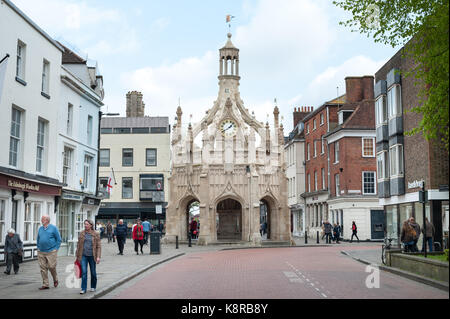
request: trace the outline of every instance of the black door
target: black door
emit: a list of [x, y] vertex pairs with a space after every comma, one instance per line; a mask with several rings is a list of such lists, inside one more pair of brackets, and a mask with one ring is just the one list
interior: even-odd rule
[[371, 239], [374, 240], [383, 239], [384, 237], [384, 221], [385, 223], [384, 214], [384, 210], [371, 210]]

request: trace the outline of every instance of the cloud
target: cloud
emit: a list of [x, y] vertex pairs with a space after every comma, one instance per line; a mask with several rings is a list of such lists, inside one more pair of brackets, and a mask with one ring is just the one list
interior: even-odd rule
[[212, 107], [217, 96], [212, 94], [218, 92], [217, 81], [213, 81], [217, 75], [218, 65], [216, 53], [208, 50], [202, 57], [192, 57], [184, 58], [172, 64], [165, 63], [157, 67], [147, 67], [123, 74], [121, 79], [121, 83], [130, 90], [137, 90], [143, 93], [147, 110], [147, 114], [153, 115], [174, 117], [176, 109], [178, 105], [178, 98], [181, 98], [181, 104], [184, 115], [183, 122], [189, 121], [189, 115], [192, 114], [194, 122], [199, 121], [204, 115], [207, 110]]

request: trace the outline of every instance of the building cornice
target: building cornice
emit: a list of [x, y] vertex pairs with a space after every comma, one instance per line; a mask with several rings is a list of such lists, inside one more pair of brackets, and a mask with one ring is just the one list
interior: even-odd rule
[[376, 138], [376, 130], [374, 129], [365, 129], [357, 128], [353, 129], [351, 128], [347, 128], [345, 129], [340, 129], [336, 131], [324, 135], [324, 138], [327, 139], [327, 144], [331, 144], [345, 137], [371, 137]]

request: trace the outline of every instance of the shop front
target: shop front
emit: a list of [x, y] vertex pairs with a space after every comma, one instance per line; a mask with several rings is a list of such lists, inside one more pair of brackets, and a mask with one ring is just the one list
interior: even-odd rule
[[129, 232], [131, 232], [131, 227], [135, 224], [137, 219], [140, 218], [141, 220], [146, 219], [155, 227], [161, 227], [165, 226], [166, 210], [167, 203], [149, 203], [144, 202], [140, 203], [101, 203], [96, 219], [96, 223], [100, 222], [104, 227], [110, 221], [114, 227], [121, 218], [129, 228]]
[[[425, 216], [433, 225], [435, 230], [434, 234], [433, 241], [438, 247], [443, 248], [448, 247], [448, 208], [449, 210], [448, 192], [441, 192], [427, 191], [427, 203], [422, 203], [419, 199], [419, 193], [412, 193], [395, 198], [395, 203], [392, 198], [379, 201], [384, 203], [385, 220], [386, 230], [385, 228], [386, 237], [395, 239], [391, 242], [399, 248], [401, 245], [401, 231], [403, 223], [412, 216], [422, 229], [424, 224], [423, 216], [425, 211]], [[421, 250], [423, 242], [423, 235], [421, 232], [418, 242], [418, 249]]]
[[0, 264], [5, 263], [4, 245], [7, 232], [11, 227], [19, 234], [24, 244], [24, 260], [29, 260], [37, 258], [37, 249], [36, 242], [38, 230], [41, 225], [41, 217], [45, 215], [49, 216], [52, 224], [56, 224], [56, 213], [55, 208], [61, 195], [61, 184], [56, 180], [11, 170], [6, 170], [7, 172], [0, 172]]

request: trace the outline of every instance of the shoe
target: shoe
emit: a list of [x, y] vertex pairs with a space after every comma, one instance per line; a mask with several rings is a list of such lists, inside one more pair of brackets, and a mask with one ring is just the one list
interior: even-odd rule
[[141, 248], [141, 254], [143, 254], [143, 250]]
[[91, 288], [90, 291], [91, 292], [95, 292], [97, 290], [95, 288]]
[[54, 285], [55, 288], [58, 287], [58, 281], [56, 281], [55, 280]]
[[5, 271], [4, 273], [7, 275], [10, 275], [10, 272]]
[[18, 271], [13, 273], [16, 275], [18, 274]]
[[85, 294], [87, 292], [85, 290], [81, 290], [80, 293], [81, 294]]
[[38, 289], [40, 290], [47, 290], [50, 288], [47, 286], [43, 286]]

